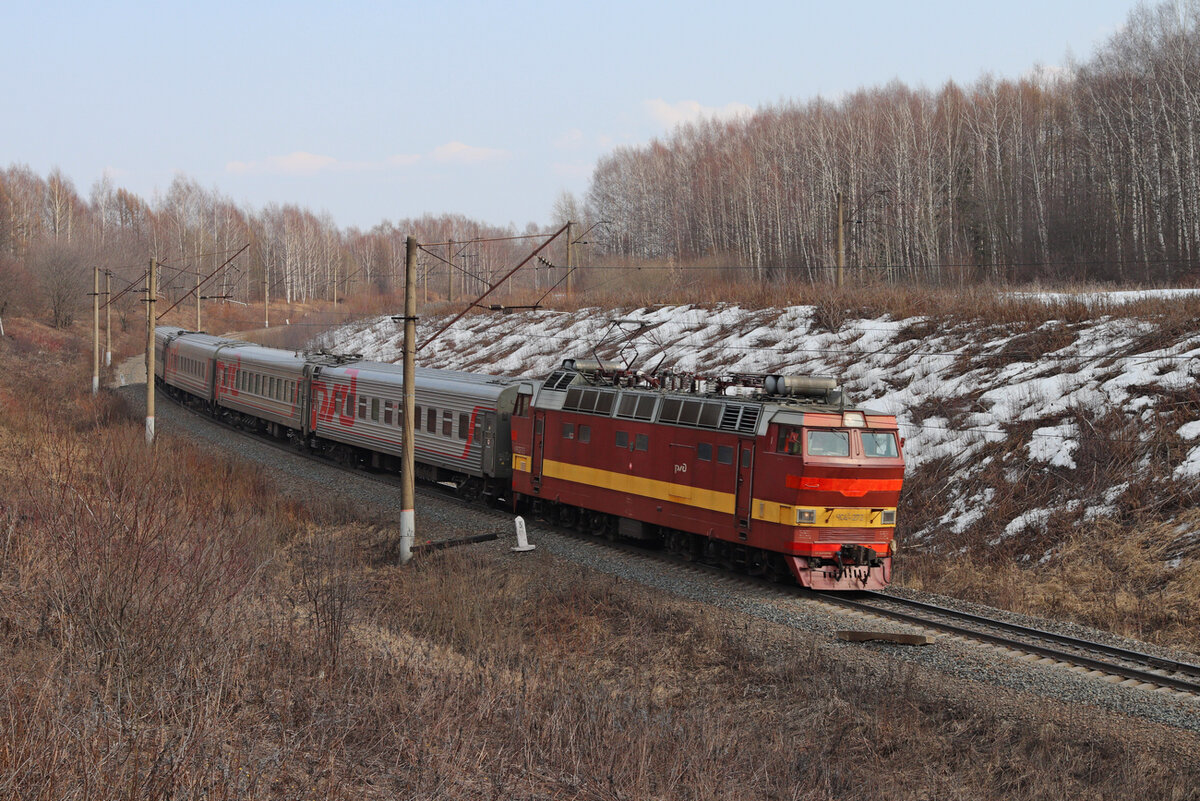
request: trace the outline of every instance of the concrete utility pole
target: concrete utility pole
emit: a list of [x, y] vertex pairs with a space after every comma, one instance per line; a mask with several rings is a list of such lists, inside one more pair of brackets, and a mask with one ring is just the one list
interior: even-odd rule
[[146, 441], [148, 445], [153, 443], [155, 435], [155, 307], [157, 288], [157, 259], [151, 259], [147, 280], [147, 346], [146, 365], [147, 371], [146, 384], [147, 388], [146, 401]]
[[448, 239], [447, 248], [447, 269], [448, 275], [447, 298], [447, 302], [453, 302], [454, 298], [454, 291], [453, 282], [454, 278], [453, 261], [454, 257], [453, 253], [454, 239]]
[[406, 240], [406, 248], [403, 359], [403, 418], [402, 441], [402, 505], [399, 559], [402, 564], [410, 561], [415, 532], [415, 485], [414, 478], [415, 446], [413, 433], [415, 429], [415, 361], [416, 339], [416, 261], [417, 243], [415, 237], [409, 236]]
[[196, 303], [196, 324], [195, 331], [201, 331], [201, 271], [197, 268], [196, 275], [196, 283], [195, 287]]
[[839, 288], [843, 286], [844, 280], [845, 253], [844, 244], [844, 214], [842, 192], [837, 192], [837, 261], [836, 284]]
[[99, 278], [100, 268], [96, 265], [93, 269], [94, 276], [93, 287], [93, 337], [94, 341], [93, 356], [93, 369], [92, 394], [99, 394], [100, 353], [99, 310], [100, 284]]
[[269, 328], [269, 291], [270, 287], [269, 278], [269, 270], [264, 264], [264, 328]]
[[574, 289], [574, 278], [572, 268], [572, 243], [571, 239], [572, 233], [572, 221], [568, 220], [566, 226], [566, 290], [568, 298], [573, 297]]
[[111, 339], [111, 282], [112, 274], [111, 270], [105, 270], [106, 279], [105, 290], [106, 341], [105, 362], [105, 367], [111, 367], [112, 354]]

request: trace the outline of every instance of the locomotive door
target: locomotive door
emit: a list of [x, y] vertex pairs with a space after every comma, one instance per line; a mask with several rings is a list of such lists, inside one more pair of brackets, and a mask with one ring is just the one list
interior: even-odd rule
[[539, 490], [541, 485], [544, 441], [544, 413], [534, 410], [534, 433], [531, 458], [531, 475], [532, 485], [535, 492]]
[[753, 468], [755, 444], [754, 440], [749, 439], [739, 441], [738, 448], [738, 457], [736, 503], [735, 515], [738, 534], [741, 539], [745, 539], [750, 530], [751, 522], [753, 487]]

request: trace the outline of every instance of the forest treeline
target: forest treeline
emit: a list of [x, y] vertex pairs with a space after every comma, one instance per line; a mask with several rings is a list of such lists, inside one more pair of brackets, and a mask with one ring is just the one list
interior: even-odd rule
[[783, 274], [821, 280], [837, 262], [837, 194], [844, 194], [845, 263], [862, 273], [931, 281], [1063, 279], [1170, 281], [1195, 275], [1200, 252], [1200, 2], [1188, 0], [1140, 7], [1091, 58], [1060, 71], [1042, 70], [1018, 80], [982, 79], [967, 87], [950, 83], [935, 91], [895, 84], [856, 92], [835, 103], [824, 99], [767, 107], [736, 121], [705, 121], [680, 127], [664, 140], [615, 150], [598, 163], [587, 200], [608, 252], [627, 258], [688, 262], [704, 256], [755, 269], [759, 275]]
[[[664, 140], [615, 150], [600, 160], [585, 198], [564, 193], [554, 201], [549, 225], [497, 226], [451, 214], [383, 222], [368, 230], [340, 228], [330, 216], [289, 204], [251, 209], [182, 175], [148, 201], [102, 177], [84, 196], [58, 168], [43, 177], [22, 164], [0, 169], [0, 318], [27, 303], [64, 326], [86, 308], [93, 264], [115, 272], [117, 288], [139, 281], [151, 256], [163, 264], [159, 287], [173, 302], [245, 244], [249, 247], [203, 291], [232, 302], [332, 300], [370, 290], [387, 294], [402, 276], [406, 235], [432, 245], [419, 256], [421, 301], [463, 300], [481, 293], [543, 240], [530, 238], [576, 220], [574, 264], [586, 266], [575, 285], [597, 297], [614, 286], [654, 295], [680, 285], [679, 268], [698, 264], [713, 281], [744, 287], [747, 272], [762, 280], [830, 281], [838, 252], [836, 198], [842, 194], [848, 279], [938, 283], [1087, 280], [1153, 283], [1196, 281], [1200, 269], [1200, 0], [1174, 0], [1136, 9], [1123, 27], [1085, 61], [1015, 80], [981, 79], [969, 87], [948, 84], [935, 92], [894, 83], [840, 99], [784, 103], [733, 121], [710, 120], [680, 126]], [[501, 290], [532, 302], [563, 282], [564, 236]], [[124, 317], [141, 306], [132, 292], [118, 310]]]
[[[22, 308], [46, 312], [56, 326], [67, 325], [89, 305], [93, 265], [115, 273], [114, 291], [141, 281], [151, 257], [160, 261], [160, 294], [172, 303], [194, 288], [198, 271], [203, 278], [217, 271], [201, 294], [240, 303], [258, 302], [266, 296], [289, 302], [337, 299], [364, 292], [388, 293], [403, 280], [406, 235], [432, 246], [418, 257], [419, 282], [428, 300], [473, 297], [543, 240], [541, 227], [531, 223], [524, 229], [497, 226], [450, 214], [383, 222], [368, 230], [340, 228], [330, 216], [293, 205], [269, 205], [259, 211], [247, 208], [181, 174], [175, 177], [166, 192], [150, 201], [114, 184], [108, 176], [97, 181], [85, 198], [58, 168], [44, 178], [23, 165], [0, 169], [0, 316]], [[521, 280], [533, 287], [559, 280], [547, 268], [529, 271]], [[139, 295], [132, 292], [115, 303], [123, 319], [140, 307]], [[230, 266], [217, 269], [244, 245], [250, 245]]]

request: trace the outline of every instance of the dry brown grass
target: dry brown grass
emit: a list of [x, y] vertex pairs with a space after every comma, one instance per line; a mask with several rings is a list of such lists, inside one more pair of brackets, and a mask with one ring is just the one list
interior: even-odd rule
[[327, 798], [830, 799], [861, 795], [879, 799], [1196, 797], [1195, 739], [1011, 695], [903, 666], [870, 649], [833, 648], [824, 639], [680, 600], [559, 562], [543, 552], [521, 561], [501, 549], [443, 551], [401, 568], [368, 557], [363, 524], [284, 499], [260, 472], [163, 435], [152, 451], [141, 443], [141, 427], [115, 395], [90, 396], [81, 350], [64, 345], [56, 355], [0, 341], [0, 359], [22, 367], [0, 374], [0, 798]]

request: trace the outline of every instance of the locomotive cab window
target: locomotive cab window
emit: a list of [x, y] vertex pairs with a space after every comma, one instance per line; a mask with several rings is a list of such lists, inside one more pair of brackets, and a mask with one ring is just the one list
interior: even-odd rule
[[530, 405], [531, 395], [522, 393], [523, 394], [518, 394], [514, 408], [513, 416], [527, 417], [528, 415]]
[[896, 444], [895, 434], [891, 432], [874, 432], [862, 431], [861, 436], [864, 456], [871, 458], [898, 458], [898, 450]]
[[794, 426], [780, 426], [776, 447], [777, 452], [792, 455], [801, 455], [802, 445], [801, 428]]
[[817, 430], [808, 431], [807, 448], [808, 456], [829, 457], [844, 457], [849, 456], [849, 432], [845, 431]]

